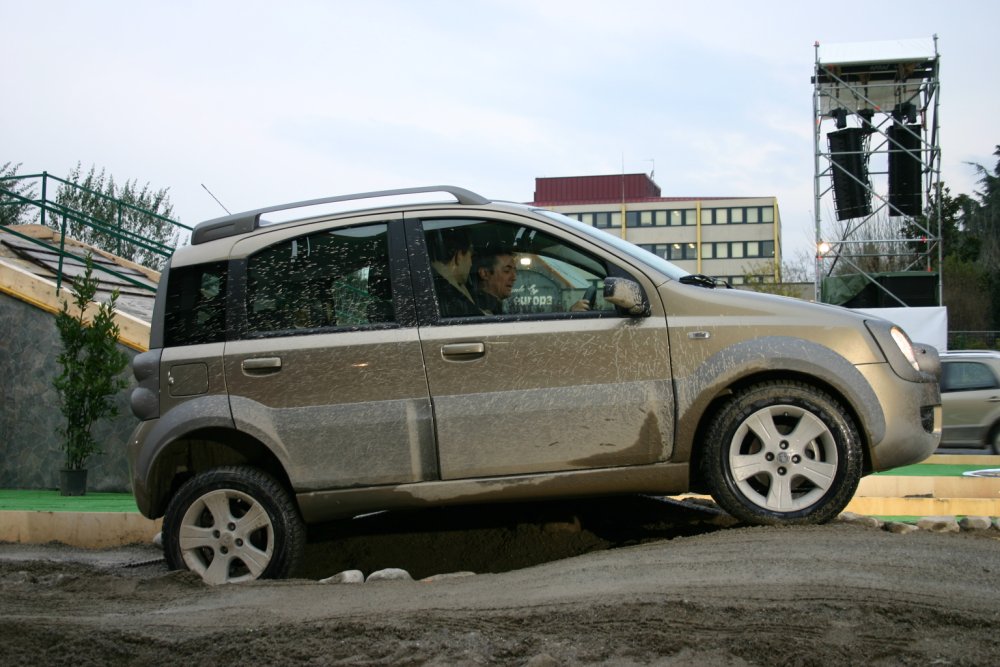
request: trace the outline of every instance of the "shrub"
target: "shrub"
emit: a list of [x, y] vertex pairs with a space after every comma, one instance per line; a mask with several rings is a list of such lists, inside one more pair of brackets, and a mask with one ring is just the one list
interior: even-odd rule
[[64, 300], [62, 311], [56, 315], [56, 324], [63, 348], [57, 359], [62, 372], [53, 380], [60, 399], [60, 406], [65, 422], [60, 430], [65, 457], [65, 470], [84, 470], [89, 456], [102, 452], [91, 432], [92, 425], [100, 419], [117, 416], [119, 410], [113, 401], [115, 394], [126, 386], [127, 382], [120, 374], [128, 364], [128, 357], [117, 345], [120, 332], [114, 317], [114, 310], [119, 294], [115, 289], [108, 301], [100, 304], [88, 327], [85, 315], [99, 288], [99, 282], [93, 275], [93, 258], [87, 254], [85, 273], [73, 280], [71, 289], [73, 296], [73, 313], [68, 302]]

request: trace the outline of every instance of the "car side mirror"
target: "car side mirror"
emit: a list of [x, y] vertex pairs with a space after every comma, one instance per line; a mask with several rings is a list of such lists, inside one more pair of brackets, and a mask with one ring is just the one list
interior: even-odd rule
[[641, 317], [650, 315], [650, 305], [640, 285], [634, 281], [626, 278], [610, 277], [605, 279], [603, 296], [605, 301], [616, 306], [620, 313], [632, 317]]

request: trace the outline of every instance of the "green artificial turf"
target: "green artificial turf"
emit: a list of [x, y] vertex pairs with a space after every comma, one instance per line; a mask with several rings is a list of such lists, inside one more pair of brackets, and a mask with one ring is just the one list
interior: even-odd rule
[[894, 476], [953, 476], [960, 477], [966, 472], [998, 468], [999, 466], [960, 464], [941, 464], [921, 463], [890, 470], [884, 472], [876, 473], [877, 475]]
[[139, 513], [132, 494], [122, 493], [107, 493], [89, 492], [83, 496], [61, 496], [59, 490], [0, 490], [0, 511], [84, 512], [116, 512]]

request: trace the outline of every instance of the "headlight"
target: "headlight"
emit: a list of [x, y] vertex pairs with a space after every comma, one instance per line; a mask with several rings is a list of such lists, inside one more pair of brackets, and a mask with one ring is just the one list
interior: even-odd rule
[[891, 337], [914, 370], [920, 371], [920, 369], [912, 343], [907, 335], [902, 329], [897, 326], [893, 326], [890, 331]]
[[886, 359], [896, 374], [904, 380], [913, 381], [924, 381], [924, 371], [930, 371], [930, 368], [921, 369], [921, 361], [922, 356], [914, 346], [903, 329], [885, 320], [879, 319], [865, 320], [865, 324], [877, 343]]

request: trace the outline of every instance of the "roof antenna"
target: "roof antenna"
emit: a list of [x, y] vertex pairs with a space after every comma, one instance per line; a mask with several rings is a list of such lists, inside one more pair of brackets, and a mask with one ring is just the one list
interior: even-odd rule
[[223, 209], [227, 214], [232, 215], [231, 213], [207, 187], [203, 184], [200, 185]]

